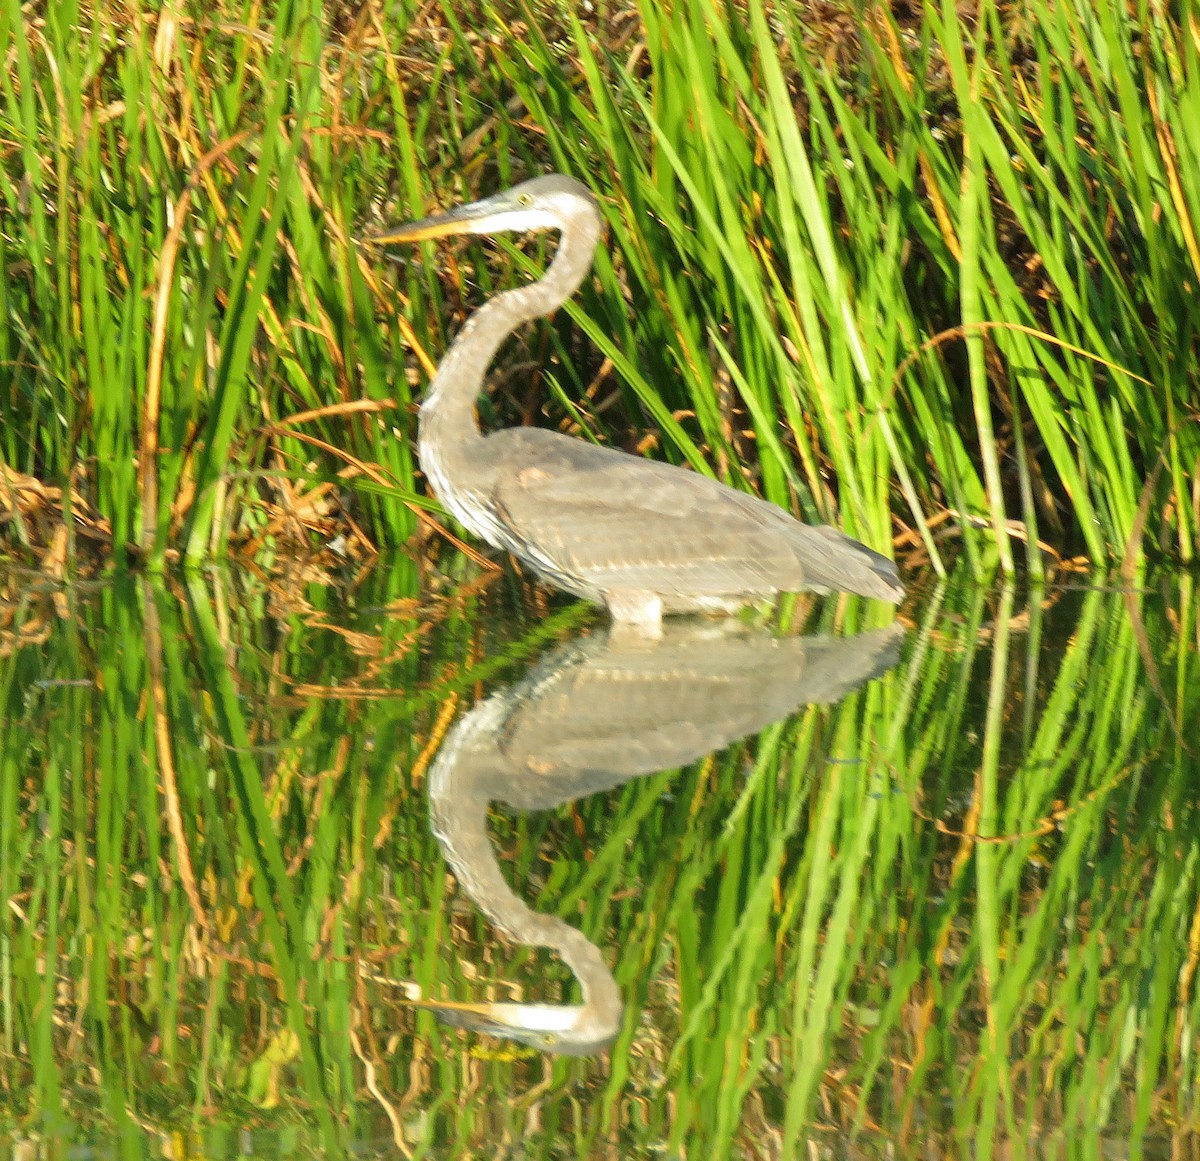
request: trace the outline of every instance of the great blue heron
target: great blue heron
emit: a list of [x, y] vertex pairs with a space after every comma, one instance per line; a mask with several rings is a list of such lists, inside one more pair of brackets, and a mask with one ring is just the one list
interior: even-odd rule
[[499, 294], [471, 315], [442, 361], [420, 411], [419, 462], [441, 501], [465, 527], [492, 545], [509, 551], [547, 582], [607, 607], [613, 620], [656, 630], [664, 613], [729, 612], [782, 592], [850, 592], [898, 603], [904, 594], [894, 562], [831, 527], [803, 525], [777, 506], [693, 472], [595, 445], [543, 429], [523, 427], [482, 435], [474, 412], [486, 370], [501, 342], [522, 323], [549, 313], [575, 292], [590, 268], [602, 225], [597, 203], [586, 187], [569, 177], [553, 173], [446, 213], [383, 230], [366, 239], [378, 245], [455, 235], [559, 230], [561, 238], [553, 261], [540, 281]]
[[625, 1005], [601, 950], [580, 931], [555, 915], [532, 910], [507, 883], [487, 834], [488, 804], [497, 800], [519, 810], [541, 810], [620, 786], [634, 778], [683, 765], [790, 714], [800, 703], [832, 703], [896, 664], [904, 632], [898, 625], [848, 638], [773, 637], [765, 627], [729, 622], [717, 626], [673, 621], [653, 643], [616, 631], [570, 641], [552, 650], [524, 679], [491, 695], [458, 720], [446, 736], [430, 770], [428, 784], [432, 828], [462, 889], [512, 941], [554, 949], [579, 981], [581, 1003], [408, 1001], [457, 1026], [519, 1041], [553, 1054], [592, 1055], [609, 1046], [620, 1030]]

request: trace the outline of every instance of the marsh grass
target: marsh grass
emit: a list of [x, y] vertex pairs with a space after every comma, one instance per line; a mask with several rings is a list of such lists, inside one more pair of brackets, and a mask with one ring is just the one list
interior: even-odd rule
[[709, 0], [589, 13], [511, 5], [365, 5], [332, 26], [310, 0], [291, 0], [272, 12], [226, 0], [202, 12], [170, 3], [156, 15], [125, 5], [59, 5], [39, 16], [8, 0], [0, 8], [4, 279], [0, 283], [0, 502], [9, 544], [57, 573], [81, 558], [256, 556], [319, 547], [339, 531], [357, 556], [408, 539], [424, 506], [412, 451], [410, 402], [470, 305], [541, 265], [508, 246], [404, 254], [396, 271], [352, 243], [363, 226], [482, 193], [552, 165], [582, 175], [601, 197], [610, 232], [592, 284], [554, 323], [535, 328], [503, 357], [489, 422], [537, 421], [690, 464], [866, 538], [942, 569], [948, 536], [981, 572], [1022, 559], [1035, 575], [1077, 553], [1096, 564], [1150, 555], [1192, 561], [1200, 528], [1197, 327], [1200, 71], [1191, 7], [982, 3], [968, 24], [953, 5], [925, 4], [902, 23], [881, 5], [855, 17], [789, 4], [730, 6]]
[[[297, 1133], [329, 1150], [396, 1134], [416, 1156], [472, 1156], [507, 1139], [539, 1157], [662, 1150], [728, 1157], [788, 1155], [828, 1134], [870, 1154], [881, 1132], [904, 1152], [985, 1156], [1054, 1131], [1057, 1140], [1172, 1136], [1185, 1153], [1195, 1121], [1197, 830], [1194, 805], [1197, 636], [1195, 591], [1000, 593], [956, 585], [928, 594], [899, 669], [832, 708], [812, 708], [686, 770], [652, 776], [546, 816], [493, 815], [492, 834], [509, 878], [535, 907], [565, 916], [606, 949], [630, 1010], [608, 1062], [547, 1061], [470, 1042], [403, 1005], [405, 980], [433, 995], [567, 997], [574, 988], [553, 956], [514, 950], [456, 900], [426, 819], [422, 776], [453, 714], [483, 690], [514, 680], [559, 633], [578, 631], [583, 606], [565, 606], [531, 628], [493, 621], [468, 593], [422, 612], [408, 563], [339, 598], [306, 583], [288, 590], [218, 573], [180, 588], [128, 582], [60, 601], [7, 582], [0, 671], [1, 1103], [6, 1131], [82, 1141], [152, 1130], [218, 1134], [233, 1126]], [[799, 609], [805, 632], [836, 627]]]

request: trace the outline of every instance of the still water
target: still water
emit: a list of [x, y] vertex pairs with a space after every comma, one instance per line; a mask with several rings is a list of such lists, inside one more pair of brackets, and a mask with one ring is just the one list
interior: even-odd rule
[[358, 576], [213, 574], [161, 586], [138, 580], [57, 591], [15, 574], [0, 578], [0, 1152], [4, 1156], [362, 1156], [464, 1158], [1121, 1157], [1198, 1155], [1200, 634], [1195, 580], [1166, 576], [1129, 589], [1092, 576], [1053, 590], [917, 581], [900, 611], [858, 600], [795, 602], [757, 620], [671, 622], [657, 642], [612, 633], [590, 607], [516, 592], [511, 577], [426, 595], [411, 563]]

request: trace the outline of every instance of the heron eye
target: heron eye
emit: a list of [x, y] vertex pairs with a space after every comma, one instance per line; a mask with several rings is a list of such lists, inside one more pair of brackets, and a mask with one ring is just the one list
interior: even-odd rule
[[524, 193], [518, 196], [518, 200], [521, 205], [528, 208], [533, 202], [532, 194]]

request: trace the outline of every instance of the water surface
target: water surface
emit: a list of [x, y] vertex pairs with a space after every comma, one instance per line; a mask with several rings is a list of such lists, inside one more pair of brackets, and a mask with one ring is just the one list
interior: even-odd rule
[[[567, 601], [530, 606], [504, 582], [448, 587], [433, 600], [407, 561], [345, 582], [213, 573], [187, 583], [124, 582], [56, 591], [14, 574], [0, 579], [0, 1002], [0, 1137], [14, 1155], [89, 1150], [134, 1155], [337, 1154], [524, 1157], [1044, 1156], [1188, 1155], [1196, 1151], [1196, 969], [1200, 954], [1197, 601], [1190, 578], [1168, 578], [1128, 591], [1094, 580], [1047, 591], [920, 582], [898, 613], [863, 601], [795, 602], [764, 623], [681, 623], [656, 644], [612, 638], [595, 612]], [[480, 1031], [482, 1003], [493, 1013], [550, 1022], [524, 1044]], [[591, 1041], [562, 1034], [585, 1006]]]

